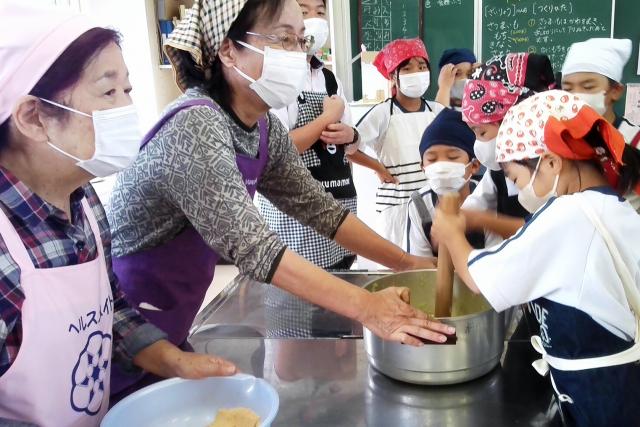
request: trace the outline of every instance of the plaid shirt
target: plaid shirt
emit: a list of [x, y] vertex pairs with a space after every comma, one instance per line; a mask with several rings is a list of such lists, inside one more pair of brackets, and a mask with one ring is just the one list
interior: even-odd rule
[[[127, 370], [134, 370], [132, 359], [138, 351], [166, 336], [163, 332], [146, 322], [136, 310], [130, 307], [118, 285], [118, 280], [112, 269], [111, 256], [111, 237], [105, 212], [95, 191], [90, 184], [76, 190], [71, 196], [71, 222], [66, 213], [40, 198], [8, 171], [0, 166], [0, 207], [8, 217], [22, 239], [36, 268], [53, 268], [80, 264], [94, 260], [97, 254], [97, 244], [88, 220], [82, 211], [81, 200], [86, 197], [99, 225], [114, 302], [114, 322], [113, 327], [114, 347], [113, 359]], [[4, 242], [0, 236], [0, 376], [7, 371], [17, 356], [22, 339], [21, 310], [25, 297], [20, 285], [20, 269], [10, 255]]]

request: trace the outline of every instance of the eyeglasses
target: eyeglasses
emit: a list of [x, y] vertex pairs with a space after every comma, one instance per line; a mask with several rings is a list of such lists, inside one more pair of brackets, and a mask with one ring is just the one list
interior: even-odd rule
[[310, 35], [303, 37], [299, 37], [293, 34], [285, 33], [281, 35], [266, 35], [252, 32], [248, 32], [245, 34], [263, 38], [274, 44], [280, 44], [284, 50], [291, 51], [295, 51], [299, 49], [306, 53], [309, 52], [315, 40], [314, 36]]

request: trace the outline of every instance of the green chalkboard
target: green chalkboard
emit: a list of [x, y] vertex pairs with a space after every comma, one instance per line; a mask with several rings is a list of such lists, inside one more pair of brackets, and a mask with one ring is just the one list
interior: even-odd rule
[[[474, 0], [351, 0], [352, 24], [354, 23], [354, 6], [358, 6], [358, 42], [352, 38], [352, 54], [356, 55], [362, 43], [370, 51], [378, 51], [393, 39], [420, 37], [425, 43], [430, 56], [432, 67], [432, 84], [426, 96], [433, 98], [437, 90], [438, 67], [437, 62], [445, 49], [462, 47], [473, 49], [474, 45]], [[354, 96], [360, 96], [360, 82], [355, 81], [359, 71], [359, 64], [354, 64]]]
[[420, 37], [422, 22], [422, 9], [421, 0], [359, 0], [359, 42], [365, 46], [368, 51], [378, 51], [391, 41], [400, 38], [411, 38]]
[[428, 99], [434, 99], [437, 91], [437, 83], [439, 71], [437, 65], [444, 50], [452, 48], [467, 48], [473, 50], [474, 46], [474, 0], [424, 0], [423, 39], [430, 55], [432, 72], [431, 86], [426, 95]]
[[611, 37], [612, 1], [591, 0], [484, 0], [482, 8], [482, 48], [483, 58], [487, 59], [493, 56], [510, 52], [519, 52], [542, 53], [550, 56], [555, 71], [560, 71], [567, 51], [572, 43], [595, 37]]

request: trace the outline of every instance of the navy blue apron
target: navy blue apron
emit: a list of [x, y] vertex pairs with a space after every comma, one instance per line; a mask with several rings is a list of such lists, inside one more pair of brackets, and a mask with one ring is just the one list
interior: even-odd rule
[[[571, 426], [603, 427], [608, 426], [640, 426], [640, 366], [637, 362], [623, 365], [575, 371], [563, 371], [550, 367], [550, 371], [558, 393], [569, 396], [573, 403], [565, 401], [560, 403], [565, 423]], [[613, 334], [599, 324], [583, 311], [544, 298], [540, 298], [528, 304], [527, 308], [537, 321], [541, 340], [548, 355], [565, 359], [581, 359], [606, 356], [624, 351], [633, 345], [633, 341], [626, 341]]]

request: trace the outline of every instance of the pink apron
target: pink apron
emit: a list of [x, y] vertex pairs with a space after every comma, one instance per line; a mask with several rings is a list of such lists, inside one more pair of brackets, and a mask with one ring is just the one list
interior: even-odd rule
[[98, 426], [108, 407], [112, 345], [113, 301], [98, 224], [85, 198], [82, 205], [96, 240], [98, 252], [95, 260], [82, 264], [55, 268], [39, 269], [35, 268], [23, 243], [4, 212], [0, 209], [0, 233], [12, 257], [21, 269], [21, 285], [26, 298], [21, 311], [23, 337], [18, 356], [7, 372], [0, 379], [0, 417], [24, 421], [43, 426], [71, 426], [75, 427]]

